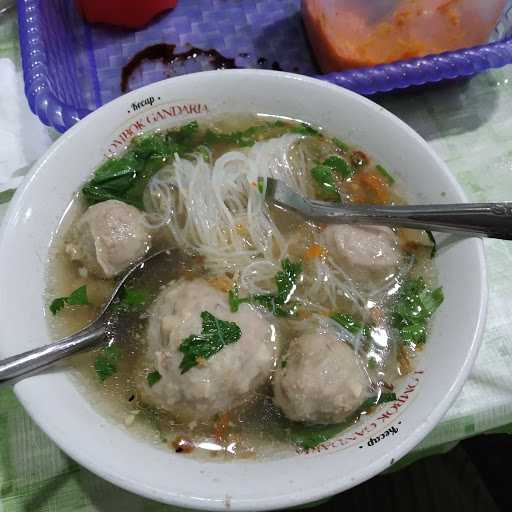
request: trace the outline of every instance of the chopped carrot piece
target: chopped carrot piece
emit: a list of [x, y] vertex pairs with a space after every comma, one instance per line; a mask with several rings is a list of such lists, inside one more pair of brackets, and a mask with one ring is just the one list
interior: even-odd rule
[[347, 193], [350, 197], [351, 201], [358, 204], [366, 203], [367, 199], [365, 191], [360, 182], [357, 173], [356, 176], [345, 182], [343, 186], [343, 191]]
[[312, 243], [306, 250], [304, 254], [304, 260], [311, 261], [317, 259], [325, 259], [327, 251], [326, 248], [316, 243]]
[[381, 176], [374, 172], [364, 172], [359, 175], [359, 179], [363, 186], [365, 187], [372, 197], [373, 201], [369, 201], [379, 204], [385, 204], [390, 202], [390, 193], [388, 184], [384, 180]]
[[[314, 53], [323, 72], [337, 71], [348, 68], [368, 66], [473, 46], [479, 44], [486, 43], [505, 5], [507, 0], [397, 0], [392, 2], [353, 0], [302, 0], [302, 10], [304, 22]], [[390, 4], [386, 10], [382, 5]]]

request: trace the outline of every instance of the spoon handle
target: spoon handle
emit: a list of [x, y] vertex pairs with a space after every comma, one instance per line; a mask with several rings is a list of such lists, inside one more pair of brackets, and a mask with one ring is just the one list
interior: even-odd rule
[[42, 369], [67, 356], [97, 343], [105, 335], [105, 327], [101, 324], [99, 327], [91, 326], [61, 340], [5, 359], [0, 361], [0, 384], [5, 383], [23, 375]]
[[368, 224], [392, 226], [447, 232], [456, 232], [474, 236], [485, 236], [508, 240], [512, 240], [512, 202], [496, 203], [476, 203], [421, 205], [381, 205], [332, 203], [308, 199], [299, 194], [280, 180], [268, 178], [267, 183], [266, 198], [278, 206], [294, 211], [309, 219], [328, 224]]
[[279, 179], [267, 178], [266, 198], [278, 206], [294, 211], [309, 219], [328, 224], [372, 224], [466, 234], [472, 236], [485, 236], [512, 241], [512, 202], [494, 203], [476, 203], [421, 205], [380, 205], [332, 203], [308, 199], [299, 194]]
[[483, 236], [508, 240], [512, 240], [512, 203], [479, 203], [457, 204], [423, 205], [390, 205], [353, 205], [333, 206], [326, 203], [314, 201], [309, 201], [307, 216], [324, 223], [351, 223], [387, 225], [446, 232], [460, 232], [472, 235]]

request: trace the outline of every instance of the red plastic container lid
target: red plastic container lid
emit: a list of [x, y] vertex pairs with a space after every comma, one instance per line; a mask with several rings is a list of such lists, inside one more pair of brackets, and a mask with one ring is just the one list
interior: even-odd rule
[[75, 0], [78, 8], [89, 23], [104, 23], [129, 28], [137, 28], [145, 26], [153, 18], [158, 14], [164, 11], [175, 7], [178, 0], [104, 0], [100, 1], [96, 0]]

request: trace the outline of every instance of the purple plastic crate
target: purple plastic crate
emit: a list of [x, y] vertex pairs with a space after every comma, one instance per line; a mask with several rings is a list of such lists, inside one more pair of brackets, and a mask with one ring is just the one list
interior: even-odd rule
[[[121, 95], [121, 70], [136, 53], [147, 46], [164, 42], [174, 44], [179, 53], [192, 47], [216, 50], [227, 58], [234, 59], [236, 66], [278, 69], [315, 76], [360, 93], [368, 95], [466, 76], [512, 63], [512, 0], [508, 5], [493, 34], [492, 41], [487, 45], [373, 67], [319, 75], [302, 25], [299, 0], [180, 0], [176, 9], [162, 15], [143, 30], [130, 31], [86, 23], [77, 12], [73, 0], [18, 0], [19, 28], [26, 94], [31, 108], [45, 124], [63, 132], [96, 108]], [[167, 77], [212, 68], [208, 59], [197, 58], [170, 66], [158, 61], [147, 61], [134, 73], [128, 87], [133, 89]]]

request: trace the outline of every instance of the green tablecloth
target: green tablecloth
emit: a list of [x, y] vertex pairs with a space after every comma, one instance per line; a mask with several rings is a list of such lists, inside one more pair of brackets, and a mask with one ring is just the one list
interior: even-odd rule
[[[512, 199], [512, 67], [483, 74], [469, 81], [462, 81], [433, 88], [385, 96], [378, 99], [381, 104], [396, 114], [415, 129], [427, 140], [453, 171], [472, 200], [489, 201]], [[65, 456], [28, 418], [10, 389], [2, 388], [0, 392], [0, 510], [40, 512], [47, 511], [70, 512], [120, 510], [127, 511], [160, 511], [173, 509], [129, 494], [96, 477]], [[512, 244], [500, 241], [486, 241], [490, 273], [490, 302], [484, 342], [473, 371], [461, 394], [438, 426], [407, 459], [446, 449], [462, 438], [493, 429], [508, 431], [507, 425], [512, 423], [512, 346], [511, 342], [512, 308]], [[19, 64], [15, 16], [11, 15], [0, 19], [0, 57], [9, 57]], [[0, 220], [6, 206], [0, 205]]]

